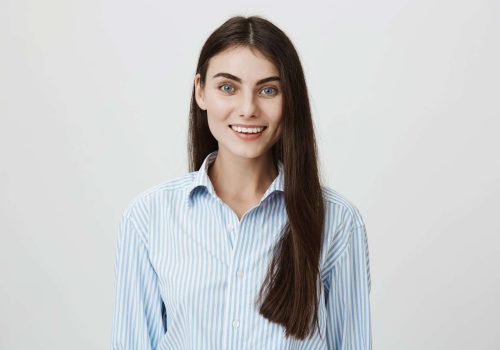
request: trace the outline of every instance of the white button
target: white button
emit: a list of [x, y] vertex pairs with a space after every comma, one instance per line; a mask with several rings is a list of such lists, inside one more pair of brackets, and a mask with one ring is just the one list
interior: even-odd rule
[[226, 226], [228, 231], [231, 231], [233, 228], [232, 224], [230, 223], [229, 222]]
[[242, 279], [244, 274], [243, 273], [241, 270], [237, 272], [237, 275], [239, 279]]
[[233, 320], [233, 324], [232, 322], [233, 328], [238, 328], [239, 326], [239, 320]]

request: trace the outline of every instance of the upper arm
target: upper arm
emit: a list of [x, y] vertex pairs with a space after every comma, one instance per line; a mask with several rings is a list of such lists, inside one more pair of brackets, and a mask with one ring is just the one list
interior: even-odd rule
[[151, 264], [145, 239], [144, 232], [140, 232], [131, 214], [123, 214], [116, 246], [115, 275], [115, 299], [112, 332], [112, 349], [155, 349], [166, 331], [166, 313], [159, 289], [158, 278], [156, 272]]
[[331, 264], [326, 276], [325, 302], [327, 309], [327, 341], [329, 349], [371, 349], [371, 327], [370, 296], [371, 283], [368, 244], [366, 228], [360, 216], [361, 225], [352, 225], [348, 232], [347, 238], [341, 252]]

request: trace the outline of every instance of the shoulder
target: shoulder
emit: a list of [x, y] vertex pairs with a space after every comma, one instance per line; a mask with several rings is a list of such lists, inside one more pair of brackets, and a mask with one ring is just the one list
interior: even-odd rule
[[160, 212], [159, 209], [174, 200], [181, 201], [183, 199], [187, 189], [191, 184], [196, 173], [196, 171], [188, 172], [180, 176], [168, 179], [162, 182], [149, 187], [134, 195], [129, 201], [123, 211], [122, 216], [133, 220], [144, 225], [149, 218], [156, 213]]
[[322, 185], [322, 188], [325, 205], [325, 214], [330, 215], [336, 215], [339, 220], [340, 218], [343, 224], [352, 228], [362, 226], [364, 226], [364, 222], [360, 211], [356, 205], [347, 197], [345, 195], [330, 187]]
[[349, 247], [353, 239], [356, 240], [358, 239], [357, 235], [366, 234], [364, 219], [358, 207], [345, 195], [330, 187], [322, 186], [325, 207], [324, 236], [323, 265], [323, 272], [330, 270], [336, 262]]

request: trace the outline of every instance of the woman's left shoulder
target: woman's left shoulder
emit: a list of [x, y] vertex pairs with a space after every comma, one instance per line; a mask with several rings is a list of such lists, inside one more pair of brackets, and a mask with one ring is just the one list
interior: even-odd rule
[[322, 275], [327, 276], [329, 272], [336, 263], [350, 247], [352, 242], [356, 242], [360, 239], [365, 240], [366, 231], [364, 221], [360, 211], [357, 206], [347, 196], [328, 186], [322, 186], [325, 209], [324, 231], [322, 255]]
[[335, 222], [342, 225], [345, 228], [349, 228], [360, 227], [365, 225], [364, 221], [358, 206], [354, 204], [352, 200], [345, 195], [334, 189], [325, 185], [321, 185], [322, 189], [325, 206], [325, 218], [327, 219], [331, 216], [335, 216]]

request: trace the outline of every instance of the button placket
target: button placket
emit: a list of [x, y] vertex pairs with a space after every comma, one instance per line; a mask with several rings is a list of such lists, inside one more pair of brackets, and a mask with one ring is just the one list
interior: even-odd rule
[[222, 229], [226, 232], [232, 251], [230, 251], [231, 257], [229, 261], [227, 280], [227, 287], [225, 299], [228, 306], [225, 311], [223, 335], [227, 342], [232, 342], [231, 337], [238, 337], [242, 335], [237, 331], [241, 326], [241, 316], [239, 308], [234, 309], [231, 305], [241, 305], [245, 297], [241, 290], [246, 286], [239, 280], [243, 280], [243, 270], [241, 270], [237, 267], [240, 263], [239, 253], [242, 243], [237, 241], [242, 239], [238, 234], [241, 227], [241, 223], [233, 212], [227, 212], [230, 208], [225, 204], [223, 213], [224, 217], [224, 221], [222, 221]]

